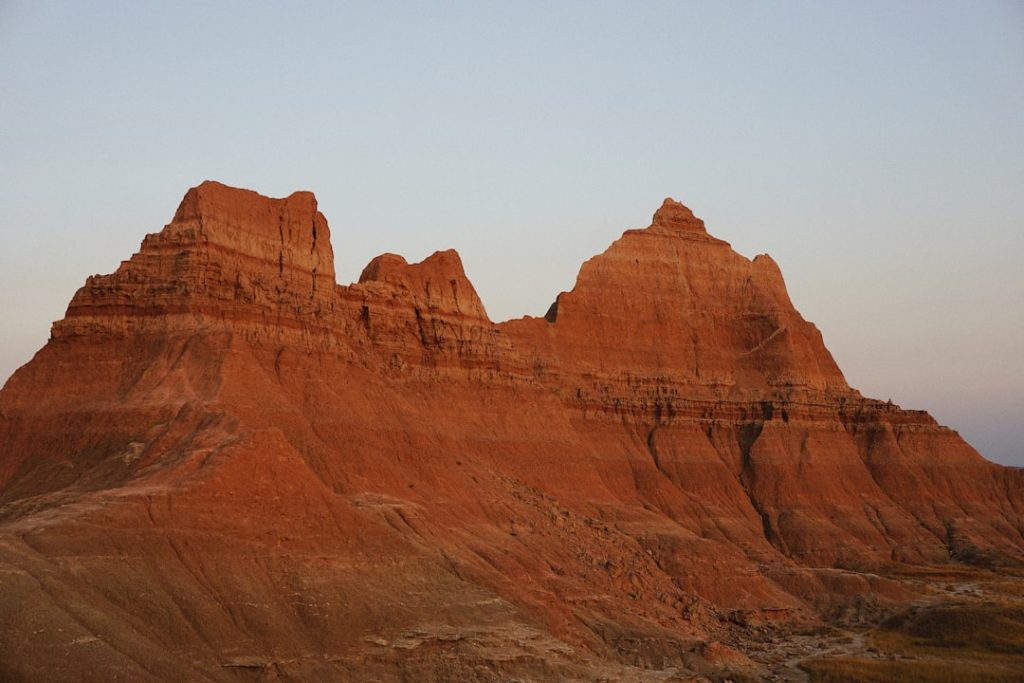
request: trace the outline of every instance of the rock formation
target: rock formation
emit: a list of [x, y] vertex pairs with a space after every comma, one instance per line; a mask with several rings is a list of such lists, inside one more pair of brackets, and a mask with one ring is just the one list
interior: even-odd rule
[[765, 254], [750, 261], [711, 235], [687, 207], [667, 199], [647, 229], [630, 231], [582, 267], [574, 290], [559, 295], [546, 316], [493, 324], [453, 250], [437, 253], [417, 265], [389, 253], [372, 260], [354, 285], [336, 285], [329, 228], [310, 192], [278, 200], [208, 181], [188, 192], [171, 222], [112, 275], [89, 277], [44, 347], [0, 392], [0, 679], [207, 680], [267, 679], [444, 680], [652, 678], [744, 657], [732, 648], [761, 624], [807, 626], [853, 605], [863, 611], [912, 596], [913, 587], [887, 576], [900, 567], [957, 564], [993, 567], [1024, 562], [1024, 473], [987, 462], [957, 435], [925, 414], [866, 398], [849, 387], [817, 330], [792, 307], [778, 266]]

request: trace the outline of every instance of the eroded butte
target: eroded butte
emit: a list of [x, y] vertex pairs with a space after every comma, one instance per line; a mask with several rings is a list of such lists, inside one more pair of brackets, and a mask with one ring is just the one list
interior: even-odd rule
[[492, 323], [454, 251], [438, 252], [417, 265], [389, 253], [372, 260], [354, 285], [336, 285], [329, 225], [307, 191], [278, 200], [208, 181], [188, 191], [172, 221], [111, 275], [89, 277], [34, 359], [15, 373], [0, 393], [0, 677], [18, 680], [687, 680], [726, 675], [782, 680], [803, 675], [766, 646], [790, 635], [867, 622], [916, 602], [932, 590], [928, 572], [998, 572], [1024, 563], [1024, 472], [994, 465], [926, 413], [863, 397], [848, 385], [817, 331], [792, 306], [778, 266], [765, 254], [750, 261], [710, 234], [687, 207], [667, 199], [646, 229], [628, 230], [604, 252], [583, 264], [573, 291], [560, 294], [545, 317]]

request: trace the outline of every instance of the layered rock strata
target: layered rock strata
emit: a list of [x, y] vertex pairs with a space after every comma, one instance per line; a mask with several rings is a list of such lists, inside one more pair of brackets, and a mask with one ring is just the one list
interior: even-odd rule
[[241, 677], [461, 680], [651, 677], [698, 668], [708, 640], [735, 640], [757, 623], [808, 624], [841, 607], [908, 599], [910, 588], [877, 574], [908, 565], [1020, 563], [1024, 557], [1024, 475], [985, 461], [954, 432], [926, 415], [863, 397], [848, 385], [816, 329], [793, 308], [777, 265], [767, 255], [748, 260], [711, 235], [687, 207], [667, 199], [647, 229], [630, 231], [582, 267], [574, 290], [560, 294], [546, 316], [493, 324], [453, 251], [442, 251], [415, 265], [391, 253], [375, 258], [351, 286], [336, 285], [329, 228], [309, 192], [275, 200], [208, 181], [187, 193], [173, 220], [112, 275], [92, 277], [75, 296], [47, 345], [0, 392], [0, 676], [17, 679], [235, 680]]

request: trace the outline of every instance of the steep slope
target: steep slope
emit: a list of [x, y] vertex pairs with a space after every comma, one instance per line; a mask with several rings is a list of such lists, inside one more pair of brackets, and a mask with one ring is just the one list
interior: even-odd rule
[[[505, 325], [508, 330], [516, 330], [524, 348], [539, 348], [541, 363], [598, 381], [613, 382], [627, 373], [659, 380], [661, 387], [679, 387], [685, 397], [707, 399], [761, 399], [772, 390], [802, 390], [845, 394], [852, 393], [814, 326], [804, 321], [792, 306], [777, 265], [765, 254], [750, 261], [731, 250], [728, 243], [708, 235], [702, 222], [684, 206], [667, 198], [646, 230], [629, 230], [603, 254], [584, 263], [573, 291], [560, 295], [545, 317], [550, 326], [528, 321]], [[601, 343], [587, 342], [596, 337]]]
[[112, 275], [89, 278], [39, 354], [11, 378], [0, 394], [0, 672], [15, 679], [234, 680], [238, 678], [488, 680], [504, 674], [540, 678], [651, 678], [708, 666], [706, 640], [744, 638], [758, 621], [803, 624], [865, 592], [873, 601], [902, 600], [908, 588], [866, 572], [900, 563], [1019, 562], [1024, 552], [1024, 477], [986, 462], [956, 435], [927, 416], [864, 398], [849, 388], [816, 329], [793, 309], [777, 266], [765, 255], [749, 261], [718, 240], [683, 206], [667, 199], [648, 229], [627, 231], [608, 251], [583, 265], [575, 290], [561, 295], [546, 317], [492, 324], [454, 251], [439, 252], [417, 265], [389, 253], [372, 260], [354, 285], [335, 285], [330, 231], [309, 192], [276, 200], [208, 181], [187, 193], [173, 220]]
[[[936, 424], [930, 416], [863, 398], [848, 386], [816, 329], [793, 308], [777, 265], [766, 254], [749, 261], [709, 234], [689, 209], [667, 198], [646, 230], [629, 230], [604, 253], [583, 264], [574, 291], [561, 294], [543, 319], [528, 318], [501, 324], [542, 384], [561, 396], [581, 434], [595, 435], [595, 444], [612, 444], [623, 423], [637, 429], [661, 475], [646, 484], [683, 492], [693, 513], [666, 510], [675, 519], [687, 518], [691, 528], [706, 526], [708, 517], [728, 537], [742, 537], [753, 517], [762, 519], [764, 539], [800, 564], [870, 566], [887, 561], [940, 562], [957, 555], [1018, 557], [1021, 538], [1020, 473], [987, 463], [952, 431]], [[738, 530], [724, 531], [721, 516], [738, 519]], [[611, 422], [607, 434], [597, 426]], [[754, 541], [743, 536], [741, 547]]]

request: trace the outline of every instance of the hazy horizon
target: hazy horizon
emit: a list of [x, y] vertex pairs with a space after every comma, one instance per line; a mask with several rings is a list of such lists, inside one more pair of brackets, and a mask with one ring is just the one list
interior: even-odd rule
[[0, 382], [31, 358], [88, 274], [111, 272], [169, 220], [186, 189], [208, 178], [275, 196], [312, 189], [330, 224], [339, 284], [354, 281], [370, 258], [389, 250], [417, 262], [437, 249], [456, 248], [493, 321], [543, 313], [559, 292], [572, 288], [579, 266], [629, 228], [643, 227], [666, 195], [683, 202], [744, 257], [768, 252], [780, 265], [796, 308], [818, 327], [850, 384], [870, 396], [929, 411], [992, 460], [1024, 467], [1024, 230], [1024, 9], [1014, 2], [784, 6], [663, 4], [453, 5], [431, 7], [307, 5], [302, 11], [271, 5], [0, 4], [0, 145], [3, 314], [0, 318]]

